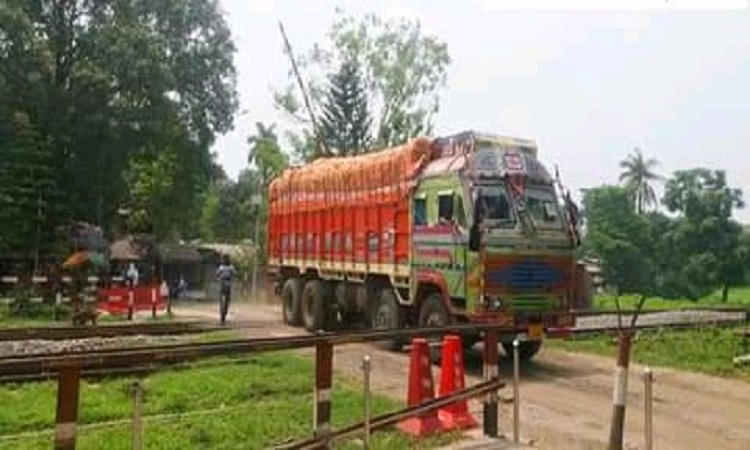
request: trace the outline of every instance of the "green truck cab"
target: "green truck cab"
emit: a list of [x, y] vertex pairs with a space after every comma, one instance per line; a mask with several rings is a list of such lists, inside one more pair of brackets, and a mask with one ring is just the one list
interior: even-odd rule
[[411, 262], [413, 274], [409, 291], [413, 304], [423, 299], [417, 322], [424, 325], [440, 325], [450, 323], [490, 322], [507, 324], [508, 328], [502, 339], [506, 349], [515, 336], [522, 334], [521, 353], [527, 359], [537, 352], [545, 333], [563, 333], [575, 324], [571, 312], [574, 302], [577, 266], [573, 252], [579, 243], [575, 207], [569, 200], [563, 201], [556, 188], [556, 181], [537, 158], [537, 147], [533, 141], [469, 132], [437, 139], [434, 143], [436, 154], [432, 162], [424, 168], [412, 197], [411, 212], [413, 229]]

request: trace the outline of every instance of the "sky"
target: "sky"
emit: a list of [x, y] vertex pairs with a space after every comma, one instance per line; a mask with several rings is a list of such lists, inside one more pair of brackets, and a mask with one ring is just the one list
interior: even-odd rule
[[[660, 162], [656, 172], [668, 177], [673, 171], [701, 167], [726, 170], [729, 184], [742, 189], [747, 202], [750, 198], [750, 0], [640, 0], [618, 1], [403, 0], [339, 1], [313, 0], [220, 0], [235, 41], [240, 112], [235, 121], [235, 129], [219, 138], [213, 149], [228, 175], [234, 178], [247, 164], [247, 137], [254, 132], [255, 122], [276, 123], [279, 131], [291, 125], [287, 117], [274, 108], [272, 92], [288, 83], [289, 60], [285, 56], [277, 21], [282, 20], [297, 55], [316, 42], [326, 44], [326, 34], [334, 19], [337, 5], [354, 15], [372, 12], [387, 18], [419, 18], [424, 33], [436, 36], [447, 43], [451, 59], [446, 87], [440, 91], [440, 110], [435, 119], [435, 135], [445, 135], [470, 129], [533, 139], [538, 143], [540, 160], [551, 168], [557, 163], [564, 183], [579, 200], [580, 189], [618, 182], [619, 163], [636, 147]], [[737, 219], [750, 225], [750, 206], [734, 213]]]

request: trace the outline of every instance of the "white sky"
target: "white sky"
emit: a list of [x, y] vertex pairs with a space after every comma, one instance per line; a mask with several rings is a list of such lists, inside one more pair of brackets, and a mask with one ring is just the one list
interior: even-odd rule
[[[242, 113], [236, 119], [235, 130], [220, 138], [215, 146], [219, 162], [233, 178], [247, 165], [247, 140], [257, 121], [287, 126], [286, 118], [273, 108], [272, 88], [286, 85], [288, 65], [277, 23], [282, 20], [297, 55], [316, 42], [323, 43], [338, 4], [357, 15], [371, 11], [387, 17], [418, 17], [425, 33], [436, 35], [448, 44], [452, 62], [448, 72], [448, 84], [441, 94], [441, 109], [435, 121], [437, 135], [470, 129], [536, 139], [542, 160], [549, 168], [558, 163], [565, 184], [578, 196], [578, 189], [617, 181], [620, 161], [636, 146], [660, 161], [659, 172], [665, 176], [675, 170], [700, 166], [726, 170], [730, 185], [742, 188], [746, 199], [750, 199], [750, 13], [747, 0], [632, 0], [624, 1], [396, 0], [364, 1], [286, 0], [221, 0], [238, 50], [235, 60]], [[750, 224], [750, 207], [736, 213], [737, 219]]]

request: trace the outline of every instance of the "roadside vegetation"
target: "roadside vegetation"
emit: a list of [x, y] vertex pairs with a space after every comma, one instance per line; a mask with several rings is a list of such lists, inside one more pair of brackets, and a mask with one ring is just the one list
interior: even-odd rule
[[[644, 310], [671, 309], [725, 307], [750, 308], [750, 286], [731, 288], [731, 294], [726, 302], [722, 302], [722, 294], [720, 289], [697, 300], [693, 300], [682, 298], [672, 299], [656, 296], [648, 298], [644, 305]], [[593, 308], [605, 310], [616, 309], [615, 295], [602, 294], [594, 296]], [[634, 294], [620, 295], [619, 300], [620, 304], [623, 309], [634, 309], [637, 305], [640, 297]]]
[[[157, 372], [141, 380], [145, 390], [143, 407], [144, 421], [144, 448], [164, 449], [213, 448], [231, 449], [266, 448], [283, 441], [310, 437], [313, 411], [312, 390], [314, 368], [311, 360], [285, 352], [258, 355], [239, 360], [217, 359], [206, 360], [192, 368]], [[132, 377], [83, 382], [79, 415], [78, 449], [131, 449]], [[41, 382], [0, 387], [0, 449], [48, 449], [53, 439], [56, 386], [54, 382]], [[332, 400], [332, 421], [335, 428], [360, 421], [363, 416], [362, 389], [354, 380], [335, 378]], [[399, 432], [390, 430], [373, 434], [373, 448], [390, 449], [414, 448], [415, 443]], [[379, 395], [373, 395], [373, 414], [377, 415], [404, 407], [400, 403]], [[447, 435], [420, 442], [418, 447], [425, 448], [448, 444], [454, 436]], [[355, 442], [343, 448], [356, 448]]]
[[[708, 327], [690, 330], [663, 330], [639, 333], [633, 344], [632, 355], [634, 362], [657, 367], [666, 367], [741, 379], [750, 382], [750, 367], [735, 366], [732, 359], [744, 350], [741, 337], [736, 332], [745, 328], [741, 326], [733, 328], [724, 328]], [[617, 353], [617, 340], [612, 336], [596, 336], [598, 337], [547, 341], [549, 347], [575, 352], [586, 352], [615, 358]]]

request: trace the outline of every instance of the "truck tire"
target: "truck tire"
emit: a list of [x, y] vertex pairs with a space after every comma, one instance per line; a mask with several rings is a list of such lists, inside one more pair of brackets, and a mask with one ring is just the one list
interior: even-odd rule
[[434, 327], [445, 326], [451, 323], [450, 315], [444, 304], [440, 293], [433, 293], [424, 300], [420, 308], [419, 319], [419, 326], [424, 327]]
[[[520, 361], [525, 362], [529, 361], [537, 354], [540, 349], [542, 345], [542, 341], [523, 341], [519, 343], [519, 357]], [[513, 356], [513, 342], [503, 342], [502, 344], [505, 354], [507, 358], [512, 360]]]
[[[437, 292], [428, 296], [422, 303], [419, 314], [418, 323], [420, 327], [436, 327], [445, 326], [451, 323], [451, 317], [443, 302], [441, 293]], [[430, 360], [439, 364], [441, 357], [441, 349], [438, 345], [440, 342], [440, 337], [435, 336], [427, 339], [430, 346]]]
[[309, 280], [306, 284], [302, 293], [302, 299], [301, 306], [303, 323], [306, 329], [312, 332], [325, 329], [327, 319], [328, 315], [326, 307], [325, 291], [325, 287], [322, 281], [318, 280]]
[[283, 322], [288, 325], [295, 326], [299, 326], [301, 323], [301, 308], [302, 280], [297, 278], [289, 278], [284, 284], [282, 290], [282, 304]]
[[[402, 310], [398, 302], [395, 294], [392, 288], [388, 287], [381, 290], [380, 294], [372, 310], [372, 328], [377, 330], [390, 329], [401, 329], [404, 323]], [[383, 341], [384, 347], [390, 350], [400, 350], [404, 344], [404, 339], [391, 339], [393, 340]]]

